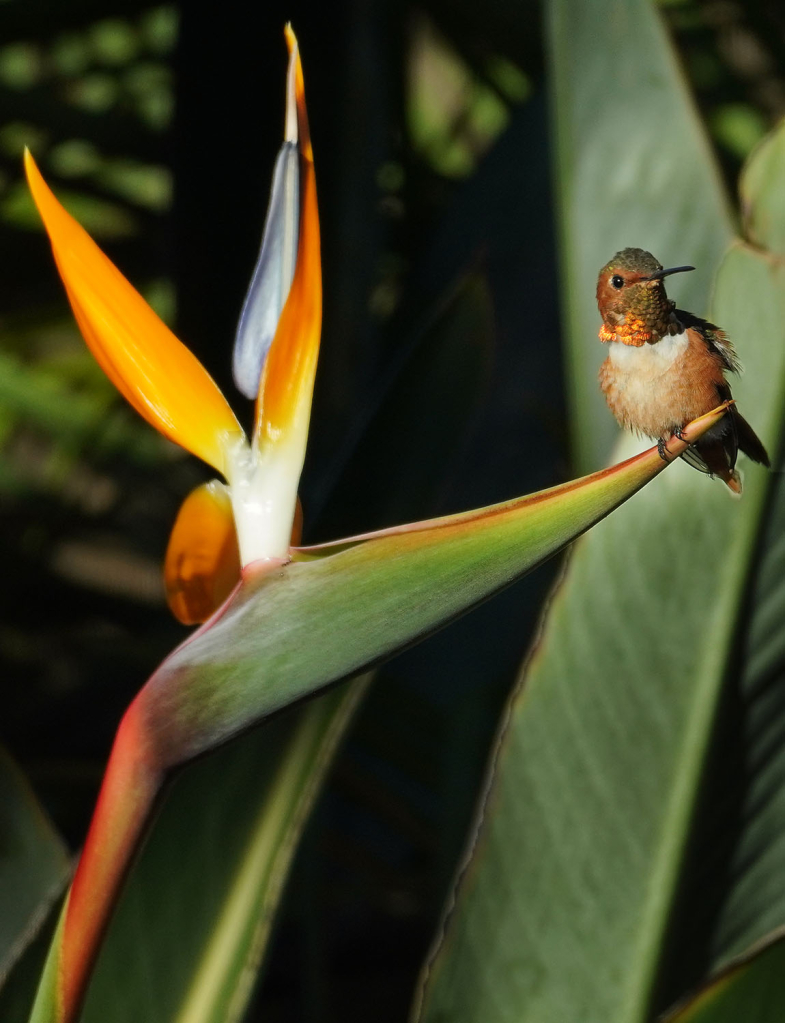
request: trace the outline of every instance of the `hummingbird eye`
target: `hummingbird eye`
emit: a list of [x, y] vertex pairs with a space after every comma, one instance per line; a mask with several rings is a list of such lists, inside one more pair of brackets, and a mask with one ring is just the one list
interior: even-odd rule
[[614, 274], [611, 278], [611, 283], [614, 288], [619, 289], [623, 287], [624, 283], [624, 279], [618, 274]]

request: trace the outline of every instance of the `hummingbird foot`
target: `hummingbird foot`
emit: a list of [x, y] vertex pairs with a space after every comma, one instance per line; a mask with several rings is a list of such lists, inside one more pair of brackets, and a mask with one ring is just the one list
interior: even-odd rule
[[673, 458], [669, 453], [667, 449], [667, 441], [663, 438], [659, 438], [657, 442], [657, 447], [659, 455], [664, 462], [669, 463], [674, 460]]
[[679, 440], [686, 441], [686, 438], [682, 427], [678, 427], [673, 430], [673, 435], [679, 439]]

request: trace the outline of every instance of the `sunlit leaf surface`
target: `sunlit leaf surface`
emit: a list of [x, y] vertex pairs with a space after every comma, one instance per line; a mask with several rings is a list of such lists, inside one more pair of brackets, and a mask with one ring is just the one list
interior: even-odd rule
[[[779, 880], [785, 868], [785, 767], [783, 673], [782, 477], [746, 464], [744, 499], [732, 502], [719, 486], [682, 465], [594, 531], [575, 550], [501, 737], [497, 769], [486, 803], [484, 822], [442, 945], [426, 976], [424, 1021], [533, 1021], [644, 1022], [785, 921], [785, 898]], [[713, 314], [738, 342], [747, 370], [734, 392], [774, 451], [782, 429], [785, 388], [785, 266], [740, 243], [729, 252], [719, 275]], [[755, 579], [750, 616], [744, 594], [751, 571]]]

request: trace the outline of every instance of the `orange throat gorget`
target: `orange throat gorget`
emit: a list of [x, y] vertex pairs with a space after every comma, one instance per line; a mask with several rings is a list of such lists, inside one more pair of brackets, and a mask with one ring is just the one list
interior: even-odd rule
[[629, 322], [625, 322], [612, 327], [605, 323], [600, 327], [599, 338], [604, 343], [618, 341], [631, 346], [640, 347], [652, 340], [652, 332], [646, 330], [646, 323], [641, 318], [632, 318]]

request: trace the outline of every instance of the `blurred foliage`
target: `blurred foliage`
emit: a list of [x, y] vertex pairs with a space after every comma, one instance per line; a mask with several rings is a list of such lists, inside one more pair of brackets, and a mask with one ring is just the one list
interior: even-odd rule
[[[133, 692], [184, 633], [164, 610], [158, 567], [178, 502], [205, 474], [158, 438], [125, 407], [88, 355], [73, 324], [21, 177], [21, 149], [28, 144], [59, 195], [188, 342], [229, 395], [229, 345], [253, 262], [282, 118], [283, 22], [291, 17], [300, 36], [308, 81], [324, 236], [325, 328], [310, 453], [303, 485], [307, 540], [319, 540], [417, 517], [488, 503], [566, 479], [570, 463], [565, 420], [543, 48], [539, 7], [529, 0], [395, 2], [248, 5], [228, 0], [219, 11], [130, 0], [5, 0], [0, 6], [0, 254], [4, 271], [0, 325], [0, 543], [5, 579], [0, 626], [4, 702], [1, 738], [13, 752], [73, 849], [82, 839], [114, 727]], [[401, 1020], [459, 853], [498, 712], [531, 635], [551, 574], [527, 579], [468, 619], [387, 665], [362, 710], [305, 840], [257, 1009], [267, 1019], [329, 1019], [354, 1013]], [[756, 140], [785, 112], [785, 12], [772, 0], [670, 0], [661, 5], [730, 184]], [[454, 381], [420, 384], [450, 323], [457, 296], [482, 323], [485, 352], [477, 354], [477, 394], [438, 467], [419, 456], [418, 445], [439, 444]]]

